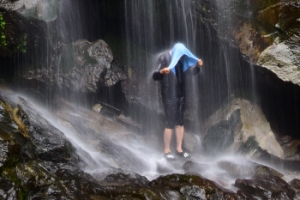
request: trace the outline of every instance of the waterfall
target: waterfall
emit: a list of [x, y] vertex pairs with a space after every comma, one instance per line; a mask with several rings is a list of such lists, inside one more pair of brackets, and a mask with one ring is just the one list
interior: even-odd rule
[[[202, 42], [204, 40], [200, 33], [202, 28], [207, 28], [197, 20], [195, 16], [194, 2], [192, 0], [154, 1], [140, 0], [142, 1], [125, 0], [125, 14], [127, 53], [128, 65], [136, 73], [139, 85], [135, 94], [139, 99], [136, 100], [146, 107], [137, 107], [135, 104], [130, 107], [130, 114], [136, 120], [143, 124], [144, 135], [155, 131], [161, 136], [162, 129], [154, 129], [161, 123], [161, 118], [157, 117], [162, 115], [163, 109], [160, 99], [160, 92], [157, 83], [153, 81], [151, 76], [157, 61], [159, 54], [166, 50], [171, 49], [175, 43], [180, 42], [185, 44], [193, 53], [201, 58], [203, 57], [202, 51], [205, 49]], [[201, 109], [199, 105], [198, 85], [199, 81], [193, 78], [190, 82], [188, 89], [191, 95], [190, 99], [194, 111], [190, 116], [195, 122], [198, 121], [197, 111]], [[150, 113], [149, 110], [156, 111], [156, 113]], [[200, 125], [196, 122], [196, 126]]]
[[[252, 103], [258, 101], [256, 71], [252, 61], [248, 63], [243, 58], [238, 48], [232, 43], [233, 39], [227, 35], [233, 23], [230, 18], [231, 11], [229, 1], [217, 0], [213, 3], [216, 7], [214, 11], [216, 21], [209, 21], [210, 12], [206, 6], [209, 1], [195, 0], [135, 0], [101, 1], [64, 0], [59, 2], [59, 7], [57, 20], [46, 23], [45, 43], [41, 47], [34, 50], [34, 56], [44, 61], [41, 65], [37, 60], [34, 67], [38, 67], [38, 71], [48, 71], [53, 70], [55, 75], [52, 80], [40, 80], [35, 89], [39, 92], [45, 88], [39, 85], [40, 81], [49, 86], [45, 92], [46, 96], [41, 96], [44, 106], [40, 105], [30, 98], [24, 98], [28, 102], [32, 102], [33, 106], [28, 108], [35, 111], [66, 136], [76, 149], [80, 158], [85, 164], [85, 171], [94, 175], [113, 168], [136, 172], [152, 180], [160, 175], [159, 167], [168, 169], [170, 173], [182, 173], [182, 159], [177, 166], [170, 166], [163, 157], [164, 108], [162, 104], [159, 84], [152, 79], [152, 73], [155, 67], [159, 55], [163, 52], [172, 48], [177, 42], [181, 42], [194, 54], [203, 60], [204, 64], [197, 75], [187, 79], [187, 107], [185, 115], [185, 125], [186, 131], [191, 137], [190, 142], [195, 144], [192, 161], [205, 167], [201, 175], [234, 190], [232, 183], [236, 180], [230, 176], [224, 168], [228, 167], [226, 163], [230, 163], [242, 168], [239, 173], [244, 177], [249, 176], [243, 169], [251, 165], [246, 159], [233, 155], [229, 155], [229, 151], [219, 152], [220, 157], [216, 158], [208, 154], [202, 146], [206, 132], [214, 134], [220, 130], [221, 137], [216, 139], [212, 136], [211, 149], [219, 149], [215, 147], [222, 142], [227, 143], [220, 148], [231, 142], [233, 137], [224, 138], [223, 133], [233, 132], [230, 122], [238, 121], [241, 114], [234, 111], [235, 115], [227, 116], [219, 121], [212, 117], [224, 104], [229, 107], [232, 100], [241, 97], [247, 97]], [[61, 87], [61, 74], [69, 70], [71, 75], [81, 70], [78, 76], [81, 81], [82, 72], [100, 67], [92, 64], [78, 67], [74, 61], [72, 44], [84, 43], [88, 47], [93, 42], [101, 39], [105, 41], [112, 50], [113, 57], [106, 69], [108, 71], [115, 67], [112, 62], [121, 60], [120, 71], [126, 73], [127, 78], [109, 86], [105, 85], [102, 91], [98, 88], [93, 91], [83, 91], [75, 87], [65, 88]], [[107, 105], [114, 108], [111, 104], [115, 103], [121, 107], [119, 111], [134, 122], [137, 129], [127, 129], [117, 120], [119, 116], [110, 116], [106, 118], [92, 111], [92, 106], [103, 99]], [[272, 134], [267, 120], [261, 123], [267, 127], [270, 134]], [[212, 123], [205, 129], [202, 125], [211, 119]], [[247, 8], [246, 15], [250, 21], [249, 13], [251, 8]], [[82, 69], [72, 71], [75, 66]], [[24, 74], [27, 69], [17, 71]], [[18, 96], [14, 96], [15, 104], [18, 100]], [[26, 54], [20, 62], [26, 61]], [[230, 130], [222, 132], [222, 127]], [[256, 107], [254, 105], [251, 109], [255, 112]], [[245, 102], [246, 109], [251, 108]], [[114, 96], [116, 89], [119, 93]], [[18, 60], [12, 63], [17, 64]]]

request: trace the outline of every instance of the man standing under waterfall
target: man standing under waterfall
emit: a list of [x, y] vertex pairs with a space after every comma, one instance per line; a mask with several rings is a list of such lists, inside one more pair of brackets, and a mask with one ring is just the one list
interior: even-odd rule
[[165, 121], [164, 140], [164, 155], [167, 160], [174, 160], [175, 158], [171, 152], [170, 145], [172, 137], [173, 130], [175, 127], [176, 139], [176, 155], [185, 158], [189, 158], [192, 156], [187, 152], [183, 151], [182, 144], [184, 133], [184, 119], [183, 119], [185, 108], [185, 99], [186, 95], [185, 88], [185, 75], [192, 74], [197, 74], [203, 64], [203, 61], [194, 55], [181, 43], [176, 43], [171, 51], [167, 51], [163, 53], [159, 56], [155, 70], [152, 76], [155, 81], [159, 80], [161, 84], [161, 92], [165, 113], [166, 123]]

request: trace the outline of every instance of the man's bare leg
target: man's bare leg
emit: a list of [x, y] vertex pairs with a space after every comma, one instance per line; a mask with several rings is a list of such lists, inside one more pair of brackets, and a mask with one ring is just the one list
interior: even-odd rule
[[177, 152], [183, 152], [182, 148], [182, 144], [184, 133], [184, 126], [176, 126], [175, 128], [176, 136], [177, 146], [176, 148]]
[[173, 129], [171, 129], [165, 128], [164, 133], [164, 147], [165, 145], [164, 152], [165, 154], [171, 152], [170, 147], [171, 140], [172, 136]]

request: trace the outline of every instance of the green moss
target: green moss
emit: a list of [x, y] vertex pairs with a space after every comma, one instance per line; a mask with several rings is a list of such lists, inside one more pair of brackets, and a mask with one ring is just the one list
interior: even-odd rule
[[2, 14], [0, 14], [0, 47], [6, 47], [7, 45], [7, 41], [5, 33], [6, 21], [5, 23], [4, 18]]
[[21, 187], [17, 192], [18, 199], [23, 200], [27, 200], [28, 199], [28, 195], [29, 193], [28, 189]]
[[15, 189], [17, 194], [17, 199], [19, 200], [23, 200], [28, 199], [29, 191], [29, 190], [27, 187], [23, 185], [21, 180], [18, 178], [15, 168], [16, 170], [16, 166], [23, 160], [17, 155], [10, 155], [4, 164], [0, 169], [0, 176], [7, 180], [8, 180], [13, 183]]
[[26, 33], [19, 39], [19, 42], [16, 48], [17, 48], [17, 50], [23, 53], [26, 53], [27, 41], [28, 37]]
[[24, 200], [28, 199], [29, 190], [26, 187], [22, 186], [21, 180], [18, 178], [16, 172], [14, 168], [4, 168], [6, 169], [2, 170], [1, 175], [3, 177], [6, 179], [7, 179], [14, 183], [14, 187], [16, 188], [17, 195], [17, 199], [20, 200]]
[[[10, 54], [19, 52], [26, 53], [27, 44], [28, 40], [28, 37], [26, 33], [21, 35], [19, 38], [14, 38], [14, 43], [12, 37], [12, 36], [8, 34], [9, 30], [10, 30], [12, 25], [6, 22], [5, 19], [5, 18], [1, 12], [0, 15], [0, 51], [2, 51], [2, 53], [2, 55], [10, 55]], [[3, 53], [3, 52], [7, 52], [5, 53]]]
[[203, 23], [205, 23], [205, 21], [203, 17], [201, 15], [200, 17], [200, 21]]
[[13, 168], [20, 162], [20, 158], [15, 156], [9, 156], [7, 160], [4, 164], [3, 166], [4, 170], [6, 168]]

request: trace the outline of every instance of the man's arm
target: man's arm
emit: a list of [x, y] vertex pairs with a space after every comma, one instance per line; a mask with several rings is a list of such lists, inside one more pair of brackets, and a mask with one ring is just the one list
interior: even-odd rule
[[162, 80], [164, 75], [165, 74], [167, 74], [171, 71], [170, 70], [167, 66], [163, 66], [167, 64], [167, 62], [165, 56], [166, 55], [161, 55], [158, 60], [157, 65], [154, 72], [153, 72], [152, 76], [153, 80], [157, 81], [158, 80]]
[[191, 75], [195, 75], [199, 73], [201, 65], [202, 66], [203, 66], [203, 62], [202, 59], [199, 59], [197, 63], [198, 64], [194, 66], [189, 68], [186, 72], [188, 72], [185, 74]]

